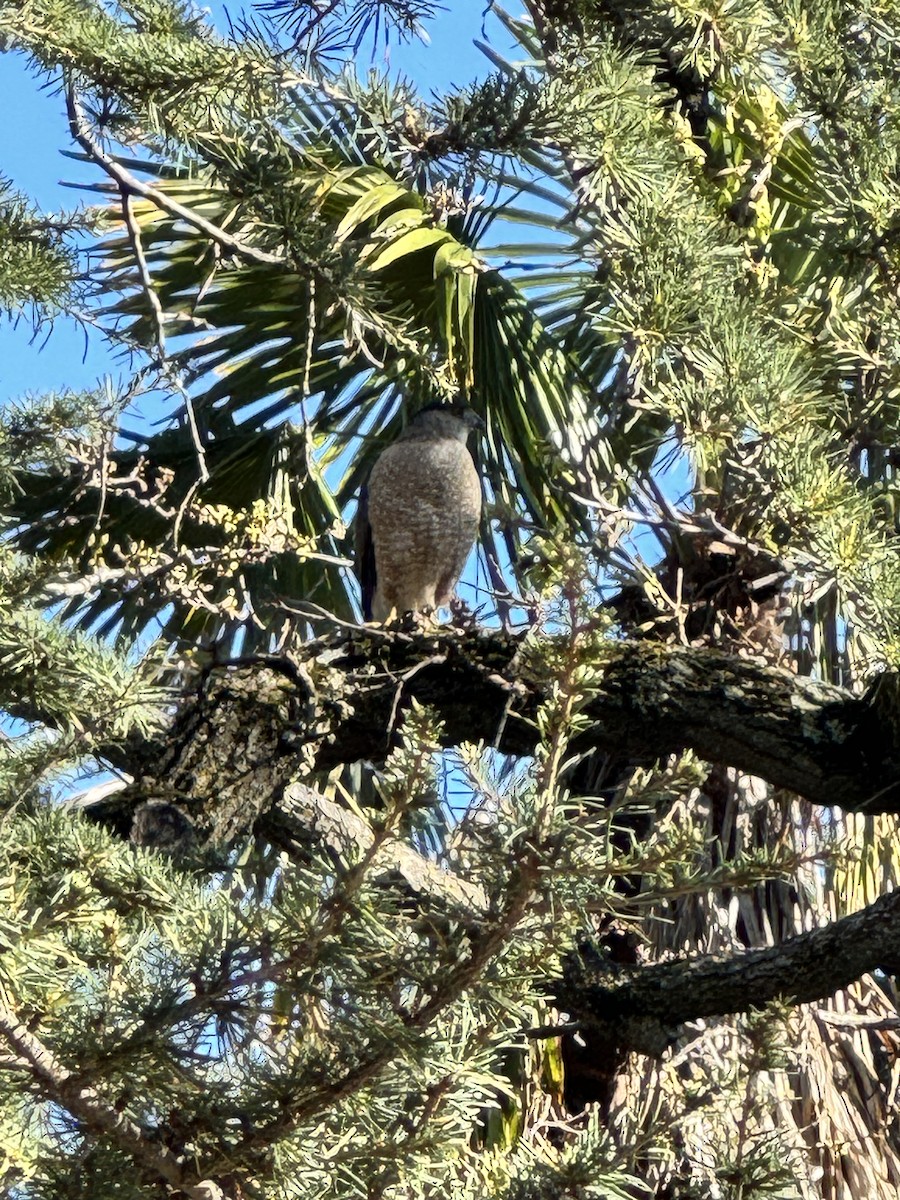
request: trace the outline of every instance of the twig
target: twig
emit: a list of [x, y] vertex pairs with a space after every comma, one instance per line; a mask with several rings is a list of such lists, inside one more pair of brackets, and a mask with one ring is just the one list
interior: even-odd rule
[[815, 1016], [823, 1023], [835, 1028], [850, 1031], [877, 1032], [890, 1032], [900, 1030], [900, 1017], [872, 1017], [847, 1013], [836, 1013], [825, 1010], [817, 1010]]
[[[503, 630], [509, 632], [512, 628], [511, 613], [514, 597], [506, 583], [495, 558], [490, 552], [485, 552], [484, 557], [489, 578], [492, 588], [489, 593], [494, 600]], [[531, 619], [532, 613], [524, 601], [522, 607], [528, 612], [530, 623], [534, 623]]]
[[564, 1035], [578, 1034], [584, 1027], [581, 1021], [571, 1021], [556, 1024], [550, 1024], [532, 1027], [525, 1030], [525, 1036], [532, 1039], [542, 1040]]
[[[309, 299], [307, 317], [307, 333], [302, 390], [302, 404], [310, 394], [310, 381], [315, 342], [316, 314], [316, 301], [315, 278], [310, 278], [308, 282]], [[303, 413], [304, 424], [308, 426], [307, 417], [304, 404], [302, 409]]]
[[[72, 136], [93, 160], [118, 184], [122, 200], [124, 220], [144, 291], [153, 314], [156, 328], [156, 342], [161, 366], [166, 361], [165, 318], [161, 302], [154, 288], [131, 202], [134, 194], [140, 195], [171, 215], [179, 217], [210, 237], [217, 244], [239, 256], [265, 265], [285, 265], [286, 259], [246, 245], [225, 231], [169, 197], [159, 189], [144, 183], [104, 151], [88, 132], [87, 123], [73, 82], [70, 78], [67, 87], [67, 110]], [[189, 491], [177, 513], [173, 537], [176, 544], [184, 513], [197, 488], [209, 479], [205, 453], [191, 399], [186, 390], [178, 384], [184, 402], [188, 423], [198, 460], [199, 479]]]
[[178, 550], [180, 530], [184, 517], [190, 504], [196, 495], [199, 489], [205, 481], [202, 477], [198, 477], [191, 485], [185, 495], [177, 511], [171, 534], [171, 542], [176, 551]]
[[284, 257], [247, 245], [224, 230], [173, 199], [157, 188], [143, 182], [120, 164], [100, 147], [87, 130], [87, 124], [73, 81], [69, 78], [66, 89], [68, 118], [73, 138], [98, 165], [119, 185], [120, 189], [140, 195], [171, 216], [176, 216], [206, 235], [213, 241], [236, 256], [264, 265], [288, 266], [288, 262]]
[[[277, 607], [290, 614], [302, 617], [308, 620], [326, 620], [340, 628], [344, 628], [357, 633], [364, 632], [367, 636], [384, 639], [392, 644], [399, 642], [409, 644], [413, 642], [413, 637], [391, 627], [384, 627], [372, 622], [365, 623], [347, 621], [328, 610], [310, 601], [303, 601], [298, 605], [290, 604], [283, 600], [278, 602]], [[328, 557], [324, 559], [340, 566], [353, 566], [351, 560]]]
[[153, 284], [143, 247], [140, 231], [132, 207], [132, 191], [120, 184], [123, 214], [131, 245], [145, 295], [152, 311], [156, 330], [156, 342], [160, 364], [164, 363], [166, 358], [165, 333], [165, 318], [161, 302]]
[[190, 394], [180, 379], [172, 376], [167, 372], [167, 377], [182, 397], [192, 442], [196, 453], [199, 473], [197, 482], [197, 486], [209, 480], [209, 474], [205, 449], [196, 418], [196, 414]]
[[389, 718], [386, 729], [385, 738], [386, 744], [390, 746], [390, 741], [394, 732], [405, 684], [418, 673], [430, 666], [446, 663], [447, 659], [446, 654], [436, 654], [422, 660], [411, 667], [397, 680]]
[[100, 500], [92, 531], [95, 536], [99, 534], [105, 513], [107, 499], [109, 470], [109, 449], [111, 437], [107, 436], [103, 440], [101, 452], [100, 471]]
[[326, 17], [330, 15], [340, 6], [341, 0], [330, 0], [325, 6], [316, 10], [315, 14], [296, 34], [290, 49], [297, 50], [301, 47], [302, 43], [324, 23]]

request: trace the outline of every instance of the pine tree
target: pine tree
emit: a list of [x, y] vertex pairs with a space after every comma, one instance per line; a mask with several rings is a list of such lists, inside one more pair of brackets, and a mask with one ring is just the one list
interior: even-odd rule
[[[897, 4], [810, 0], [724, 0], [718, 4], [527, 0], [525, 17], [494, 16], [519, 49], [508, 60], [489, 46], [484, 79], [432, 100], [392, 74], [357, 74], [354, 52], [428, 26], [428, 0], [273, 1], [219, 35], [195, 8], [166, 0], [0, 0], [0, 40], [61, 90], [70, 148], [96, 169], [97, 208], [47, 218], [0, 180], [0, 308], [40, 324], [67, 313], [98, 325], [134, 367], [123, 390], [13, 398], [0, 415], [0, 661], [2, 845], [0, 849], [0, 1170], [10, 1197], [528, 1197], [889, 1198], [900, 1184], [896, 1073], [898, 724], [896, 675], [900, 610], [895, 466], [900, 438]], [[476, 454], [487, 502], [479, 542], [477, 610], [444, 626], [363, 627], [347, 555], [353, 500], [374, 459], [418, 407], [462, 392], [486, 421]]]

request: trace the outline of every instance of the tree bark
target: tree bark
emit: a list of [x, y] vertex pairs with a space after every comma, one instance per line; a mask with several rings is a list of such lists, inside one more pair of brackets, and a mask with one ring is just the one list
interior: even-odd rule
[[[529, 755], [536, 746], [535, 718], [552, 685], [552, 675], [526, 640], [497, 633], [445, 629], [429, 635], [362, 630], [345, 639], [309, 644], [298, 658], [247, 660], [212, 668], [195, 694], [187, 695], [164, 740], [147, 745], [132, 769], [155, 793], [216, 801], [205, 824], [223, 837], [252, 805], [257, 813], [267, 810], [290, 780], [362, 759], [381, 763], [395, 740], [404, 710], [414, 700], [435, 710], [443, 724], [442, 743], [484, 742], [512, 755]], [[863, 697], [779, 668], [713, 650], [609, 641], [597, 652], [595, 691], [584, 707], [590, 726], [573, 744], [573, 751], [610, 751], [639, 765], [688, 748], [710, 763], [733, 767], [822, 805], [870, 813], [900, 812], [900, 692], [895, 675], [882, 675]]]
[[797, 1004], [823, 999], [870, 972], [880, 969], [891, 975], [900, 971], [900, 893], [893, 891], [854, 914], [771, 947], [736, 952], [726, 957], [715, 955], [624, 968], [607, 963], [587, 947], [569, 957], [564, 978], [554, 990], [555, 1000], [584, 1030], [622, 1047], [659, 1055], [678, 1035], [679, 1026], [688, 1021], [748, 1011], [778, 999]]

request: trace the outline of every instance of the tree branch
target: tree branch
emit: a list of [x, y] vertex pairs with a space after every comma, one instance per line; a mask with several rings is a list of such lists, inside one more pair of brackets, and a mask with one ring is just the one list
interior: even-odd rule
[[[900, 968], [900, 892], [892, 892], [854, 914], [771, 947], [737, 952], [727, 957], [716, 955], [627, 968], [609, 964], [587, 948], [570, 958], [563, 980], [555, 987], [555, 1001], [579, 1023], [580, 1029], [623, 1047], [658, 1055], [674, 1040], [683, 1022], [747, 1011], [780, 998], [798, 1004], [823, 999], [877, 968], [895, 974]], [[547, 1035], [549, 1029], [532, 1032]]]
[[[361, 630], [307, 644], [299, 655], [244, 660], [212, 668], [196, 693], [185, 697], [176, 719], [162, 740], [145, 745], [140, 762], [129, 768], [143, 794], [185, 803], [204, 840], [225, 840], [272, 808], [292, 780], [357, 760], [383, 761], [390, 748], [397, 714], [414, 700], [435, 710], [442, 722], [444, 745], [483, 741], [513, 755], [531, 755], [538, 739], [534, 719], [553, 677], [528, 640], [496, 632], [446, 628], [430, 634]], [[590, 727], [573, 742], [572, 752], [609, 751], [634, 764], [646, 764], [688, 748], [710, 763], [733, 767], [822, 805], [870, 813], [900, 812], [900, 692], [894, 675], [882, 675], [864, 696], [755, 661], [716, 651], [652, 643], [608, 641], [595, 654], [598, 686], [585, 711]]]
[[[344, 860], [348, 854], [359, 856], [369, 853], [376, 840], [376, 833], [365, 819], [302, 782], [294, 782], [287, 785], [277, 804], [260, 816], [255, 825], [256, 832], [296, 860], [307, 861], [314, 849], [321, 848]], [[406, 892], [423, 897], [470, 922], [481, 920], [488, 910], [489, 900], [483, 888], [425, 857], [408, 844], [394, 837], [387, 837], [379, 845], [371, 870], [373, 880], [397, 884]], [[134, 812], [147, 802], [129, 782], [114, 781], [88, 790], [70, 802], [91, 820], [116, 830], [123, 838], [130, 834], [135, 841]], [[145, 777], [140, 787], [147, 786]]]
[[[357, 855], [365, 854], [375, 843], [376, 835], [365, 819], [302, 783], [288, 785], [279, 805], [257, 823], [257, 829], [270, 840], [290, 851], [308, 851], [311, 842], [318, 841], [345, 857], [349, 849]], [[440, 867], [438, 863], [426, 858], [406, 843], [392, 837], [381, 843], [371, 869], [373, 878], [397, 876], [404, 887], [414, 893], [439, 899], [464, 913], [472, 921], [487, 912], [489, 901], [482, 887]]]
[[68, 117], [72, 136], [82, 148], [118, 185], [124, 196], [134, 193], [152, 202], [155, 206], [173, 216], [183, 220], [230, 254], [258, 264], [283, 267], [289, 265], [284, 257], [267, 252], [241, 241], [192, 210], [176, 201], [159, 189], [144, 183], [103, 150], [91, 136], [73, 82], [69, 81], [66, 92]]
[[94, 1089], [81, 1085], [38, 1038], [19, 1022], [12, 1012], [0, 1005], [0, 1033], [27, 1068], [47, 1098], [60, 1104], [84, 1127], [108, 1136], [145, 1168], [177, 1190], [185, 1188], [184, 1171], [175, 1156], [167, 1148], [152, 1140], [148, 1132], [106, 1102]]
[[[573, 745], [573, 750], [614, 752], [634, 763], [648, 763], [689, 747], [708, 762], [734, 767], [822, 805], [872, 813], [900, 811], [900, 710], [894, 676], [883, 675], [864, 696], [755, 661], [716, 651], [634, 641], [604, 643], [594, 664], [601, 676], [597, 693], [585, 709], [591, 728]], [[391, 712], [413, 700], [434, 708], [444, 723], [444, 742], [486, 741], [513, 755], [531, 754], [537, 741], [533, 719], [549, 684], [527, 641], [503, 634], [449, 629], [430, 636], [367, 639], [365, 631], [338, 644], [316, 646], [303, 655], [309, 661], [327, 661], [333, 685], [317, 700], [320, 713], [328, 712], [327, 731], [312, 751], [317, 768], [331, 769], [337, 762], [384, 758]]]
[[[384, 760], [397, 714], [414, 699], [438, 711], [445, 744], [482, 739], [512, 754], [533, 753], [537, 739], [534, 717], [554, 678], [526, 639], [486, 631], [445, 629], [435, 632], [363, 629], [305, 645], [298, 656], [238, 660], [212, 668], [183, 704], [165, 738], [146, 747], [135, 783], [114, 799], [122, 815], [149, 798], [174, 803], [190, 817], [202, 843], [224, 843], [251, 826], [301, 855], [317, 844], [328, 850], [370, 853], [376, 836], [366, 821], [296, 780], [356, 759]], [[571, 751], [607, 750], [639, 763], [689, 747], [711, 762], [733, 766], [820, 803], [871, 812], [900, 811], [900, 745], [896, 681], [884, 675], [864, 697], [752, 661], [711, 650], [609, 641], [595, 650], [596, 691], [585, 709], [591, 723]], [[624, 970], [580, 956], [559, 986], [558, 1001], [583, 1025], [620, 1044], [660, 1053], [682, 1022], [746, 1009], [786, 995], [801, 1003], [827, 996], [869, 971], [900, 966], [900, 893], [894, 893], [859, 913], [771, 949]], [[486, 913], [480, 889], [432, 864], [395, 838], [379, 847], [375, 872], [426, 898], [450, 905], [478, 928]]]

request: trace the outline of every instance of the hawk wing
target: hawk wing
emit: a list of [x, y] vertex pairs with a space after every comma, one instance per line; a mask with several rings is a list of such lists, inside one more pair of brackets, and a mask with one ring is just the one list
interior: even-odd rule
[[368, 486], [364, 484], [361, 488], [355, 520], [355, 572], [361, 588], [362, 607], [364, 621], [372, 621], [372, 608], [377, 582], [374, 540], [368, 516]]

